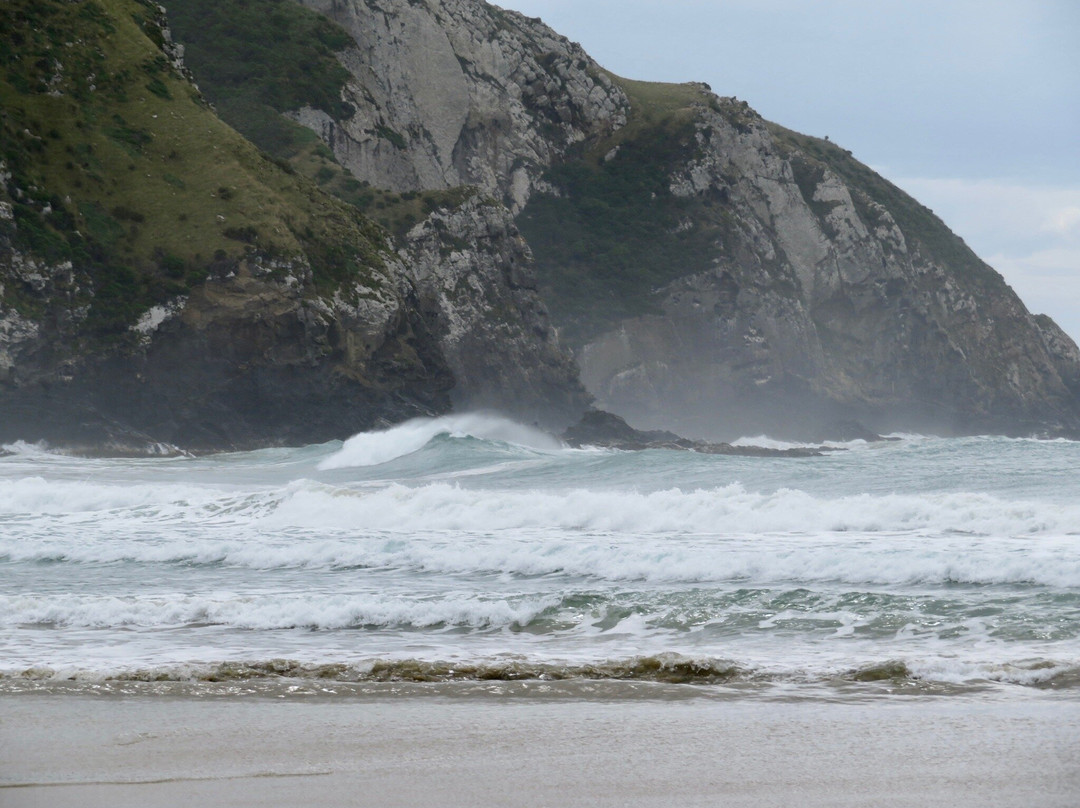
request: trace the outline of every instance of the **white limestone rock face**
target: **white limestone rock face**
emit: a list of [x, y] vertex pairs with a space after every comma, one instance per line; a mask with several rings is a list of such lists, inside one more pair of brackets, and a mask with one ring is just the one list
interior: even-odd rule
[[[42, 362], [51, 362], [53, 355], [63, 351], [60, 343], [86, 318], [86, 308], [78, 303], [81, 290], [71, 261], [52, 263], [14, 247], [8, 238], [0, 236], [0, 385], [16, 385], [33, 378]], [[19, 308], [7, 299], [5, 291], [25, 288], [31, 297], [39, 301], [56, 301], [60, 304], [46, 323], [31, 313], [20, 312]], [[70, 364], [65, 361], [53, 364], [53, 373], [58, 378], [66, 378], [70, 373]]]
[[357, 45], [339, 56], [352, 75], [344, 96], [356, 111], [349, 120], [335, 121], [324, 113], [302, 108], [291, 116], [317, 133], [359, 180], [399, 192], [473, 185], [508, 205], [514, 213], [521, 210], [544, 169], [575, 143], [609, 133], [626, 123], [629, 100], [579, 46], [558, 35], [538, 21], [473, 0], [431, 0], [422, 4], [403, 0], [302, 0], [303, 4], [330, 17], [353, 35]]
[[143, 346], [148, 346], [152, 340], [154, 334], [167, 322], [178, 316], [182, 313], [187, 302], [187, 295], [182, 295], [159, 305], [153, 306], [141, 315], [137, 322], [131, 327], [131, 331], [139, 335], [139, 339]]

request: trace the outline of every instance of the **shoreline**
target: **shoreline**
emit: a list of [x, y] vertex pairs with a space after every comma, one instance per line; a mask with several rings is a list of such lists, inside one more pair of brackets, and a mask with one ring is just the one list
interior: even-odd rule
[[194, 695], [31, 693], [0, 695], [0, 803], [8, 807], [177, 805], [200, 799], [210, 805], [263, 807], [290, 804], [330, 806], [500, 805], [651, 806], [847, 806], [1075, 806], [1080, 795], [1080, 701], [1051, 693], [940, 698], [879, 696], [862, 700], [800, 700], [628, 698], [505, 698], [474, 688], [464, 698], [429, 688], [427, 698], [375, 694], [368, 698], [201, 697]]
[[576, 678], [556, 679], [527, 678], [373, 679], [304, 678], [270, 676], [202, 679], [110, 677], [96, 678], [29, 678], [21, 676], [0, 677], [0, 699], [51, 698], [213, 700], [244, 700], [293, 701], [302, 703], [442, 700], [467, 703], [475, 701], [522, 702], [708, 702], [882, 704], [897, 702], [965, 701], [999, 703], [1035, 703], [1045, 700], [1080, 705], [1080, 689], [1070, 675], [1062, 686], [1055, 682], [1028, 684], [986, 679], [962, 683], [925, 680], [909, 677], [855, 679], [837, 676], [812, 681], [783, 678], [748, 678], [714, 682], [632, 678]]

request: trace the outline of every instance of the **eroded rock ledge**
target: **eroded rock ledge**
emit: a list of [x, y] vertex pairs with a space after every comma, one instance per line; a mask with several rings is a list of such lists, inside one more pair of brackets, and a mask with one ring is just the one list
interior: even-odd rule
[[671, 432], [659, 430], [647, 431], [638, 430], [628, 425], [624, 419], [611, 413], [594, 409], [585, 413], [582, 420], [562, 433], [561, 438], [569, 445], [575, 448], [588, 446], [633, 451], [656, 449], [691, 451], [703, 454], [754, 457], [789, 457], [802, 458], [820, 456], [829, 449], [821, 448], [801, 448], [777, 449], [755, 446], [735, 446], [725, 443], [714, 443], [683, 438]]

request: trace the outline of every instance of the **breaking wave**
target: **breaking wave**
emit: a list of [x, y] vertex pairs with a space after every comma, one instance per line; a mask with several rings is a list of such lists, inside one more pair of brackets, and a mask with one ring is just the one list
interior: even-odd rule
[[324, 470], [380, 465], [420, 450], [436, 437], [443, 435], [460, 438], [469, 437], [506, 443], [542, 451], [557, 451], [563, 446], [555, 437], [537, 428], [532, 428], [493, 414], [467, 413], [433, 418], [417, 418], [382, 431], [360, 433], [346, 440], [339, 451], [320, 462], [318, 468]]
[[699, 491], [515, 491], [470, 489], [447, 483], [356, 489], [303, 481], [261, 491], [234, 492], [188, 485], [118, 485], [27, 478], [0, 482], [0, 519], [13, 528], [0, 532], [0, 561], [116, 564], [120, 562], [226, 566], [254, 569], [398, 569], [431, 573], [583, 576], [610, 580], [669, 581], [793, 580], [891, 584], [910, 583], [1026, 584], [1080, 587], [1080, 555], [1076, 551], [1080, 505], [1009, 501], [982, 494], [853, 496], [828, 499], [793, 490], [754, 493], [737, 484]]
[[11, 445], [0, 461], [0, 680], [9, 683], [102, 676], [144, 681], [573, 681], [612, 680], [714, 684], [769, 681], [840, 682], [856, 687], [922, 687], [921, 683], [1004, 683], [1059, 688], [1080, 686], [1080, 489], [1077, 444], [912, 437], [875, 447], [858, 444], [808, 461], [679, 453], [566, 450], [547, 434], [494, 416], [477, 414], [415, 421], [341, 443], [198, 458], [85, 459], [59, 455], [33, 445]]
[[768, 492], [750, 491], [738, 483], [708, 489], [641, 492], [629, 490], [496, 490], [464, 487], [451, 481], [411, 486], [399, 483], [355, 488], [301, 480], [278, 487], [241, 491], [184, 484], [108, 484], [29, 477], [15, 480], [0, 480], [0, 515], [33, 520], [54, 515], [100, 514], [122, 522], [141, 522], [148, 526], [181, 518], [200, 524], [257, 520], [261, 527], [405, 532], [461, 530], [478, 532], [539, 529], [642, 534], [753, 534], [880, 533], [914, 531], [936, 534], [961, 533], [982, 536], [1060, 536], [1080, 534], [1080, 504], [1011, 500], [980, 493], [858, 495], [828, 498], [789, 488]]
[[755, 582], [768, 583], [791, 581], [886, 585], [929, 584], [1080, 586], [1080, 563], [1073, 538], [1046, 538], [1041, 540], [973, 539], [963, 536], [935, 537], [883, 535], [871, 541], [863, 537], [772, 536], [763, 546], [756, 537], [702, 540], [659, 537], [649, 540], [608, 535], [545, 537], [536, 535], [475, 537], [467, 542], [437, 534], [421, 534], [405, 538], [375, 534], [362, 540], [334, 539], [299, 540], [285, 536], [275, 541], [190, 539], [180, 532], [140, 543], [117, 536], [111, 541], [82, 544], [55, 539], [38, 542], [0, 540], [0, 561], [78, 564], [162, 564], [214, 566], [263, 570], [398, 570], [422, 574], [548, 576], [662, 583]]
[[686, 491], [677, 488], [652, 492], [576, 489], [565, 491], [475, 490], [445, 482], [415, 487], [396, 484], [369, 493], [305, 483], [291, 488], [266, 520], [267, 524], [333, 528], [364, 527], [383, 530], [471, 530], [554, 529], [574, 531], [604, 531], [640, 534], [673, 533], [726, 534], [921, 531], [1003, 535], [1070, 534], [1080, 530], [1080, 504], [1072, 506], [1045, 503], [1002, 500], [986, 494], [956, 493], [933, 495], [859, 495], [835, 498], [817, 497], [799, 490], [783, 489], [772, 492], [754, 492], [737, 483], [717, 488]]
[[336, 595], [332, 594], [221, 596], [171, 594], [142, 596], [32, 595], [0, 596], [0, 625], [75, 626], [93, 628], [118, 627], [164, 627], [217, 625], [250, 630], [304, 629], [325, 630], [368, 627], [427, 628], [438, 626], [480, 629], [528, 624], [559, 599], [554, 597], [506, 599], [487, 599], [464, 595], [421, 600], [383, 595]]

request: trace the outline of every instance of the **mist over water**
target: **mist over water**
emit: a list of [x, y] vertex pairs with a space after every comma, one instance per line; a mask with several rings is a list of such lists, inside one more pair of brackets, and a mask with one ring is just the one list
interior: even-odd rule
[[80, 459], [17, 443], [0, 462], [0, 671], [8, 682], [22, 678], [220, 678], [226, 668], [246, 676], [333, 676], [349, 678], [633, 678], [712, 683], [735, 680], [811, 682], [897, 676], [926, 683], [1072, 687], [1080, 669], [1080, 444], [994, 438], [938, 439], [911, 435], [885, 445], [853, 442], [818, 458], [741, 458], [672, 451], [624, 452], [566, 448], [543, 432], [490, 415], [469, 414], [416, 421], [326, 445], [194, 458]]

